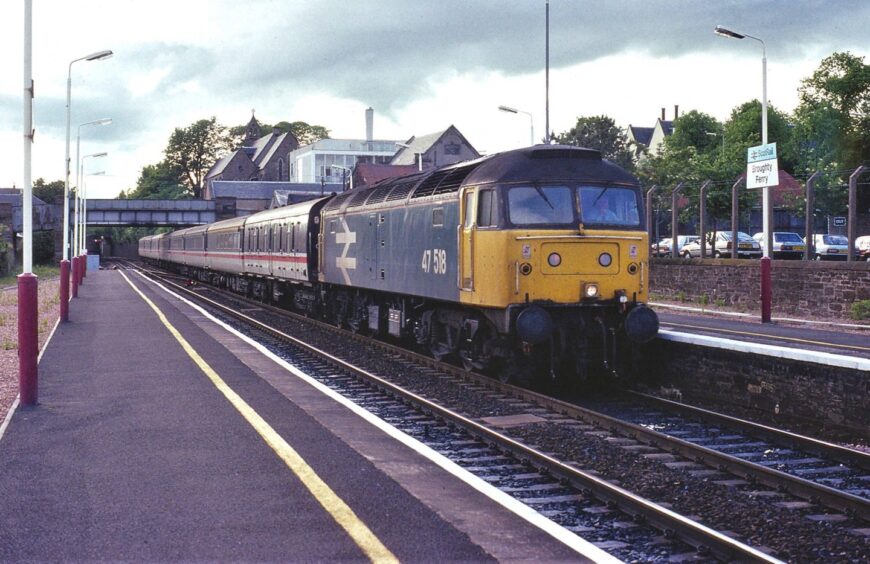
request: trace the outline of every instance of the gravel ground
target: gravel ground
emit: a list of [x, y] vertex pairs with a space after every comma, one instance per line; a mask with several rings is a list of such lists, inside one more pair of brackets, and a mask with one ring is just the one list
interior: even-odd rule
[[[18, 298], [16, 286], [0, 289], [0, 423], [4, 420], [18, 393], [18, 314], [17, 309]], [[59, 315], [59, 278], [39, 278], [38, 288], [39, 314], [38, 329], [40, 350], [44, 345], [48, 336], [51, 332]]]

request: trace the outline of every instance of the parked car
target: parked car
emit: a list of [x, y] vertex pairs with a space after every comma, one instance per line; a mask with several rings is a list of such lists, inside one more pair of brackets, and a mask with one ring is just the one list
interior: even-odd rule
[[861, 260], [865, 261], [870, 262], [870, 235], [864, 235], [866, 236], [857, 237], [855, 241], [855, 248], [856, 256], [857, 260]]
[[[803, 239], [798, 233], [790, 232], [772, 232], [773, 240], [772, 258], [783, 259], [801, 259], [804, 253], [806, 246]], [[753, 239], [757, 241], [763, 251], [765, 247], [764, 234], [762, 231], [753, 235]]]
[[[706, 256], [716, 258], [728, 258], [732, 256], [732, 246], [731, 237], [732, 233], [729, 231], [720, 231], [715, 233], [715, 239], [712, 233], [707, 234], [707, 242]], [[762, 254], [761, 248], [758, 242], [753, 239], [747, 234], [742, 232], [738, 232], [738, 241], [737, 258], [759, 258]], [[681, 254], [684, 258], [696, 258], [701, 256], [700, 239], [688, 244], [682, 249]]]
[[847, 256], [849, 251], [848, 240], [845, 236], [828, 234], [817, 234], [813, 236], [814, 246], [814, 260], [847, 260]]
[[[656, 243], [654, 243], [651, 248], [651, 255], [660, 257], [670, 256], [672, 251], [672, 238], [665, 238]], [[679, 250], [677, 254], [682, 254], [682, 250], [686, 244], [699, 239], [699, 236], [695, 235], [678, 235]]]

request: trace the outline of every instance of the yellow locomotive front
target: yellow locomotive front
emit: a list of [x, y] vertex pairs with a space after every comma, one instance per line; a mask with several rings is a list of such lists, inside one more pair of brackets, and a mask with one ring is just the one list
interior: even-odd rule
[[[594, 366], [615, 371], [633, 345], [651, 340], [659, 329], [656, 315], [645, 306], [648, 299], [648, 239], [643, 221], [641, 189], [632, 176], [600, 158], [563, 167], [560, 174], [529, 174], [513, 181], [464, 186], [460, 194], [460, 207], [458, 279], [461, 302], [482, 312], [502, 337], [500, 346], [492, 339], [479, 339], [480, 346], [470, 348], [478, 357], [505, 356], [492, 351], [505, 347], [522, 351], [516, 369], [527, 374], [529, 366], [542, 367], [551, 375], [584, 375]], [[591, 166], [600, 172], [602, 166], [613, 175], [585, 173]]]

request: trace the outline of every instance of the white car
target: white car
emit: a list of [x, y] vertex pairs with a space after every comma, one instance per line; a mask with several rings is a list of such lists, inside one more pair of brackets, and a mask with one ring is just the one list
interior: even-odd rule
[[858, 260], [862, 260], [870, 262], [870, 235], [864, 235], [855, 239], [855, 247], [856, 257]]
[[846, 260], [849, 252], [848, 240], [845, 236], [828, 234], [817, 234], [813, 236], [814, 248], [813, 260]]
[[[802, 259], [806, 247], [802, 237], [798, 233], [790, 232], [772, 232], [773, 242], [772, 258], [793, 259]], [[758, 242], [762, 250], [764, 250], [765, 244], [763, 231], [753, 235], [753, 239]]]
[[[706, 255], [715, 258], [727, 258], [732, 257], [731, 231], [717, 231], [714, 240], [712, 232], [707, 234], [707, 240]], [[759, 243], [743, 232], [738, 232], [738, 239], [737, 258], [761, 258], [762, 252]], [[700, 240], [697, 240], [685, 245], [680, 254], [685, 258], [701, 257]]]

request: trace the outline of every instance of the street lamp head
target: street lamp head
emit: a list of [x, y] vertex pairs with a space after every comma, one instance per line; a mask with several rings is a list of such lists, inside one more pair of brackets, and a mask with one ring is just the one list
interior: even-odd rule
[[112, 118], [103, 118], [92, 122], [96, 125], [107, 125], [112, 124]]
[[104, 50], [97, 52], [93, 53], [84, 57], [84, 60], [90, 61], [101, 60], [107, 59], [113, 56], [113, 51], [109, 50]]
[[101, 153], [96, 153], [88, 155], [86, 155], [81, 159], [88, 158], [92, 158], [103, 157], [107, 156], [107, 152], [99, 152]]
[[502, 105], [501, 105], [497, 108], [501, 111], [517, 114], [515, 113], [518, 113], [518, 110], [514, 108]]
[[746, 37], [745, 35], [729, 30], [721, 26], [717, 25], [714, 29], [714, 34], [724, 37], [738, 39], [742, 39]]

